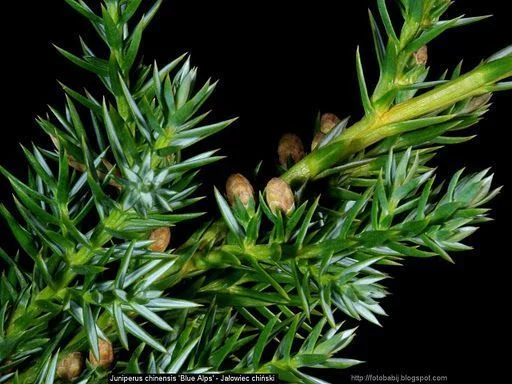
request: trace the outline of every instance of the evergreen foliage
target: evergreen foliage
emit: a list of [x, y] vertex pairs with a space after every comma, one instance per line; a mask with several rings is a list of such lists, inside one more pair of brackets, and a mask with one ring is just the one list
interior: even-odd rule
[[[431, 161], [439, 147], [467, 141], [464, 130], [478, 122], [487, 111], [492, 92], [512, 89], [512, 45], [463, 75], [460, 66], [438, 79], [428, 80], [427, 44], [447, 30], [476, 22], [482, 17], [442, 19], [451, 2], [443, 0], [399, 0], [403, 23], [400, 29], [391, 21], [385, 0], [376, 0], [379, 20], [369, 13], [381, 77], [372, 93], [368, 89], [361, 56], [356, 53], [356, 67], [365, 117], [351, 126], [346, 118], [323, 136], [315, 150], [301, 160], [284, 167], [281, 179], [293, 187], [296, 202], [286, 210], [277, 208], [262, 191], [251, 198], [235, 196], [232, 205], [217, 188], [214, 193], [222, 219], [196, 221], [197, 229], [187, 241], [170, 249], [156, 247], [151, 233], [203, 215], [194, 210], [201, 169], [223, 158], [213, 149], [199, 154], [193, 150], [196, 143], [226, 128], [233, 120], [209, 122], [201, 107], [214, 91], [216, 82], [197, 83], [197, 70], [184, 55], [163, 66], [139, 63], [142, 36], [163, 1], [104, 0], [97, 6], [82, 0], [65, 0], [76, 11], [87, 19], [108, 50], [108, 56], [97, 56], [82, 39], [80, 54], [58, 47], [58, 51], [73, 64], [96, 75], [104, 88], [104, 94], [81, 93], [64, 85], [65, 107], [51, 109], [36, 121], [52, 141], [23, 150], [30, 170], [24, 180], [0, 166], [0, 172], [10, 181], [14, 195], [15, 213], [0, 204], [0, 210], [19, 245], [19, 254], [9, 255], [0, 248], [3, 263], [0, 287], [0, 383], [58, 383], [70, 378], [69, 356], [85, 361], [76, 383], [101, 383], [110, 371], [135, 373], [276, 372], [283, 381], [301, 383], [325, 382], [304, 372], [303, 368], [349, 368], [361, 362], [340, 354], [356, 335], [342, 320], [352, 319], [377, 323], [386, 313], [379, 303], [388, 293], [384, 284], [391, 266], [398, 266], [409, 257], [441, 257], [451, 262], [451, 253], [470, 249], [463, 241], [488, 219], [486, 205], [497, 193], [488, 170], [473, 175], [460, 171], [445, 183], [436, 180]], [[104, 345], [113, 346], [114, 361], [104, 360]], [[32, 259], [30, 270], [20, 267], [21, 253]], [[313, 186], [320, 179], [328, 182]]]

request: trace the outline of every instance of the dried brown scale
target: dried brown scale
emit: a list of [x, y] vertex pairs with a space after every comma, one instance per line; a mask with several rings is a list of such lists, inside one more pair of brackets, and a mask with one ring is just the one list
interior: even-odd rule
[[289, 158], [295, 163], [299, 162], [305, 155], [304, 147], [301, 139], [297, 135], [290, 133], [285, 133], [281, 138], [279, 142], [278, 149], [278, 155], [280, 164], [284, 167], [288, 164]]
[[413, 54], [414, 59], [417, 65], [426, 65], [428, 61], [428, 49], [426, 45], [420, 48], [415, 52]]
[[492, 97], [492, 93], [487, 93], [482, 95], [474, 97], [473, 97], [469, 103], [469, 104], [464, 112], [468, 113], [476, 110], [488, 103]]
[[320, 125], [320, 132], [326, 134], [330, 132], [339, 124], [341, 120], [334, 114], [330, 113], [325, 113], [321, 116]]
[[99, 362], [95, 357], [92, 351], [89, 352], [89, 359], [90, 363], [94, 368], [99, 366], [106, 369], [110, 367], [110, 366], [114, 360], [114, 354], [112, 344], [108, 341], [102, 339], [98, 339], [99, 351]]
[[154, 252], [165, 252], [170, 243], [171, 237], [171, 230], [167, 227], [161, 227], [163, 228], [158, 228], [152, 231], [149, 237], [149, 240], [155, 240], [149, 247], [150, 250]]
[[315, 150], [320, 143], [325, 137], [326, 136], [323, 132], [319, 131], [315, 134], [315, 135], [312, 141], [311, 146], [311, 151]]
[[226, 192], [228, 200], [232, 207], [235, 203], [236, 196], [244, 206], [248, 206], [251, 199], [254, 199], [254, 190], [249, 180], [239, 173], [237, 173], [229, 176], [226, 182]]
[[66, 381], [70, 381], [74, 380], [80, 376], [84, 368], [84, 360], [82, 354], [79, 352], [74, 352], [69, 354], [59, 361], [56, 371], [57, 377], [61, 379]]
[[272, 212], [275, 214], [280, 211], [287, 215], [292, 212], [295, 207], [295, 202], [293, 193], [289, 185], [284, 181], [279, 178], [272, 178], [268, 183], [265, 189], [265, 195], [267, 203]]

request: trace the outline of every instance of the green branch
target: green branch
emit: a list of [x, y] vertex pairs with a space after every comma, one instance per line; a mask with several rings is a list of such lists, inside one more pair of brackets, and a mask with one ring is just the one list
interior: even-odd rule
[[[68, 61], [96, 75], [106, 92], [98, 97], [62, 86], [67, 98], [63, 110], [51, 107], [48, 116], [36, 120], [55, 148], [23, 148], [30, 171], [26, 182], [0, 167], [13, 189], [16, 214], [0, 204], [0, 210], [22, 250], [33, 260], [30, 272], [18, 266], [19, 256], [10, 257], [0, 248], [0, 258], [8, 265], [0, 280], [0, 373], [2, 382], [29, 384], [76, 379], [89, 384], [103, 382], [108, 373], [244, 372], [275, 373], [286, 382], [319, 383], [319, 379], [300, 371], [304, 368], [348, 368], [361, 362], [336, 356], [354, 337], [354, 329], [344, 329], [344, 318], [376, 324], [385, 313], [379, 302], [389, 294], [382, 282], [389, 277], [381, 268], [400, 265], [407, 257], [441, 257], [452, 263], [452, 253], [469, 249], [462, 241], [489, 218], [485, 204], [498, 194], [487, 171], [467, 176], [458, 171], [446, 185], [434, 181], [434, 171], [429, 163], [440, 145], [464, 142], [472, 137], [449, 135], [474, 125], [488, 109], [491, 92], [511, 89], [510, 82], [500, 81], [512, 76], [511, 47], [498, 53], [462, 77], [458, 66], [450, 77], [428, 80], [428, 43], [446, 31], [484, 18], [440, 19], [451, 3], [444, 0], [402, 0], [398, 3], [405, 22], [400, 30], [394, 25], [385, 0], [377, 0], [380, 21], [369, 14], [381, 76], [373, 93], [369, 92], [362, 57], [356, 52], [357, 76], [365, 117], [349, 128], [333, 114], [318, 119], [315, 150], [303, 159], [304, 147], [297, 136], [288, 134], [278, 147], [281, 166], [288, 167], [287, 160], [299, 161], [258, 194], [244, 175], [231, 175], [226, 186], [227, 200], [217, 188], [214, 193], [223, 220], [207, 219], [183, 245], [175, 248], [174, 225], [202, 216], [200, 212], [176, 213], [200, 201], [198, 171], [221, 158], [214, 149], [187, 157], [193, 145], [225, 128], [235, 120], [204, 124], [208, 113], [198, 113], [217, 85], [209, 80], [197, 88], [197, 71], [183, 55], [162, 68], [138, 62], [142, 35], [163, 1], [158, 0], [142, 15], [142, 0], [104, 0], [100, 7], [89, 7], [85, 0], [65, 0], [75, 10], [87, 19], [109, 51], [105, 58], [95, 54], [83, 40], [80, 55], [57, 48]], [[291, 188], [289, 184], [296, 184], [327, 178], [315, 188]]]
[[512, 56], [507, 56], [480, 66], [467, 74], [449, 82], [421, 95], [394, 106], [384, 113], [370, 115], [346, 130], [331, 143], [307, 156], [282, 175], [282, 179], [291, 184], [301, 183], [313, 178], [320, 173], [328, 169], [358, 152], [388, 137], [401, 133], [423, 128], [422, 124], [407, 126], [406, 122], [414, 122], [426, 115], [441, 111], [461, 101], [472, 97], [490, 92], [499, 81], [512, 76]]

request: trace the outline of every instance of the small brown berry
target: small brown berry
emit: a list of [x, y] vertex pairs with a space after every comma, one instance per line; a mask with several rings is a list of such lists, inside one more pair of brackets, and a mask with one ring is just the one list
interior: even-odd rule
[[82, 355], [80, 352], [74, 352], [69, 354], [59, 361], [56, 369], [57, 377], [63, 380], [68, 381], [72, 381], [80, 376], [84, 368], [84, 363]]
[[414, 59], [417, 65], [426, 65], [428, 61], [428, 49], [426, 45], [424, 45], [415, 52], [413, 54]]
[[281, 211], [287, 215], [294, 209], [295, 205], [294, 196], [292, 191], [289, 185], [284, 181], [279, 178], [272, 178], [268, 183], [265, 190], [266, 200], [269, 207], [275, 215], [278, 211]]
[[171, 238], [171, 230], [167, 227], [161, 227], [163, 228], [158, 228], [152, 231], [150, 235], [149, 240], [155, 240], [149, 247], [150, 250], [154, 252], [165, 252], [165, 251], [169, 245]]
[[112, 344], [108, 341], [102, 339], [98, 339], [99, 349], [99, 362], [95, 357], [92, 351], [89, 352], [89, 359], [90, 363], [94, 368], [99, 366], [106, 369], [111, 365], [114, 360], [114, 356]]
[[299, 162], [305, 155], [304, 148], [303, 144], [301, 140], [297, 135], [289, 133], [285, 133], [281, 138], [278, 147], [278, 151], [279, 161], [282, 166], [286, 167], [287, 165], [290, 158], [295, 163]]
[[249, 180], [239, 173], [237, 173], [229, 176], [226, 182], [226, 193], [230, 204], [232, 207], [235, 203], [235, 197], [237, 197], [243, 205], [247, 207], [251, 199], [254, 199], [254, 190]]
[[335, 115], [331, 113], [325, 113], [321, 116], [320, 125], [320, 131], [325, 134], [329, 133], [331, 131], [339, 124], [341, 120]]

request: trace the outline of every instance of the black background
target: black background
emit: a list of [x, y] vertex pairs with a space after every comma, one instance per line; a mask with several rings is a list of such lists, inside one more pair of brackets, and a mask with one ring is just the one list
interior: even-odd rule
[[[209, 76], [222, 81], [209, 106], [218, 118], [241, 117], [235, 125], [207, 143], [207, 147], [219, 147], [230, 158], [202, 173], [209, 192], [213, 183], [222, 186], [227, 175], [234, 170], [248, 173], [261, 158], [272, 163], [278, 136], [287, 131], [297, 132], [309, 143], [312, 123], [318, 110], [359, 118], [361, 114], [354, 68], [354, 50], [360, 44], [368, 78], [375, 79], [376, 70], [367, 18], [367, 6], [375, 7], [375, 1], [316, 1], [309, 4], [296, 2], [249, 1], [232, 4], [226, 1], [208, 2], [168, 0], [146, 34], [143, 49], [147, 63], [156, 58], [161, 64], [184, 52], [190, 52], [203, 80]], [[393, 269], [394, 279], [386, 282], [393, 294], [383, 305], [391, 317], [382, 319], [383, 329], [362, 322], [355, 342], [343, 353], [348, 357], [366, 360], [367, 364], [346, 372], [325, 374], [332, 382], [349, 383], [351, 374], [364, 372], [448, 375], [450, 384], [476, 378], [483, 383], [499, 383], [505, 379], [508, 342], [510, 257], [507, 235], [510, 213], [506, 189], [493, 203], [495, 222], [486, 225], [470, 239], [476, 250], [457, 255], [455, 266], [438, 259], [410, 261], [405, 268]], [[26, 169], [18, 143], [28, 145], [33, 141], [49, 145], [32, 122], [35, 115], [44, 113], [47, 102], [61, 107], [63, 98], [56, 83], [57, 78], [77, 88], [85, 84], [95, 93], [96, 82], [57, 55], [50, 43], [77, 51], [79, 33], [88, 41], [96, 39], [88, 25], [68, 8], [63, 0], [2, 3], [2, 83], [0, 164], [21, 173]], [[449, 14], [453, 16], [460, 14], [477, 15], [494, 13], [495, 17], [482, 23], [447, 33], [429, 49], [433, 75], [437, 75], [447, 68], [453, 68], [462, 57], [467, 70], [492, 53], [511, 43], [510, 19], [505, 0], [469, 1], [459, 1]], [[440, 175], [447, 176], [464, 166], [473, 172], [491, 166], [496, 172], [496, 185], [508, 184], [509, 169], [512, 93], [496, 95], [493, 109], [477, 129], [479, 136], [472, 142], [443, 150], [436, 160]], [[10, 251], [16, 250], [5, 225], [0, 223], [1, 246]], [[1, 201], [10, 198], [6, 183], [3, 179], [0, 183]]]

